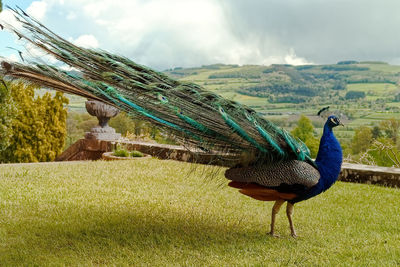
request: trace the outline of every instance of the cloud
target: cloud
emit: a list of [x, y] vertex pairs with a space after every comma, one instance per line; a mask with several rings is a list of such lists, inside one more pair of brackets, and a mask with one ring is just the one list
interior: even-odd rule
[[7, 9], [4, 9], [0, 14], [0, 23], [2, 23], [6, 24], [11, 25], [17, 29], [21, 29], [22, 28], [20, 24], [15, 18], [15, 17], [11, 11]]
[[39, 20], [42, 20], [46, 14], [47, 8], [47, 3], [44, 1], [35, 1], [31, 3], [31, 4], [26, 10], [28, 14]]
[[88, 0], [84, 2], [76, 0], [65, 1], [62, 5], [53, 0], [42, 0], [47, 2], [49, 9], [45, 16], [46, 23], [57, 32], [61, 32], [64, 37], [70, 38], [80, 45], [90, 45], [94, 47], [100, 47], [129, 57], [142, 64], [161, 69], [179, 66], [195, 66], [217, 62], [236, 63], [254, 63], [251, 50], [238, 43], [229, 31], [220, 6], [217, 2], [211, 0], [195, 1], [174, 0], [166, 1], [159, 0], [139, 1], [126, 1]]
[[80, 45], [94, 47], [99, 47], [128, 57], [139, 63], [158, 69], [163, 69], [180, 66], [187, 67], [218, 63], [247, 64], [264, 64], [285, 63], [289, 64], [330, 63], [348, 59], [369, 60], [399, 61], [400, 49], [400, 36], [398, 32], [400, 17], [396, 14], [400, 7], [400, 2], [396, 0], [379, 1], [375, 0], [368, 1], [358, 0], [351, 1], [339, 0], [326, 1], [318, 0], [290, 0], [286, 1], [232, 0], [228, 1], [208, 0], [197, 1], [193, 0], [121, 0], [117, 1], [107, 0], [42, 0], [33, 2], [28, 10], [56, 32]]
[[21, 60], [18, 56], [14, 54], [11, 54], [7, 56], [6, 59], [7, 61], [14, 62], [21, 62]]
[[87, 34], [79, 36], [76, 40], [71, 41], [74, 43], [74, 44], [85, 48], [98, 48], [99, 44], [98, 40], [92, 35]]
[[289, 54], [287, 54], [284, 58], [286, 64], [297, 65], [306, 65], [313, 64], [312, 62], [308, 62], [305, 58], [297, 57], [295, 53], [294, 49], [290, 49]]
[[[251, 40], [259, 43], [259, 47], [280, 48], [288, 51], [291, 48], [295, 49], [297, 55], [315, 63], [334, 63], [341, 60], [351, 59], [360, 60], [380, 60], [391, 61], [400, 54], [400, 36], [398, 32], [400, 21], [398, 14], [400, 7], [400, 2], [395, 0], [380, 1], [376, 0], [355, 0], [351, 1], [339, 0], [326, 1], [318, 0], [259, 1], [255, 0], [242, 1], [238, 0], [232, 0], [224, 3], [224, 10], [231, 29], [235, 36], [244, 40]], [[267, 44], [271, 42], [277, 42], [271, 46]]]

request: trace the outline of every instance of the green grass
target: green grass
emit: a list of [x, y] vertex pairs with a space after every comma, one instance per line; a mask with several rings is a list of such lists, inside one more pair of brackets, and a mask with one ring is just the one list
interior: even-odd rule
[[222, 174], [212, 179], [201, 178], [203, 172], [212, 168], [201, 166], [194, 170], [192, 164], [152, 159], [143, 161], [95, 162], [84, 162], [26, 165], [0, 165], [0, 264], [8, 266], [144, 265], [159, 266], [195, 265], [228, 266], [234, 265], [293, 266], [398, 266], [400, 262], [400, 208], [398, 202], [400, 198], [400, 190], [360, 184], [338, 183], [322, 195], [296, 205], [294, 219], [300, 239], [292, 239], [283, 209], [277, 219], [277, 230], [282, 236], [278, 239], [267, 236], [270, 220], [271, 203], [256, 201], [240, 194], [234, 189], [227, 187]]

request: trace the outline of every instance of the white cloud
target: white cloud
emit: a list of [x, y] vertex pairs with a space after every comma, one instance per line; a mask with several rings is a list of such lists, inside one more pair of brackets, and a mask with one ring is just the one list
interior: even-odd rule
[[47, 64], [53, 64], [51, 65], [58, 63], [58, 60], [53, 56], [45, 52], [39, 48], [33, 45], [34, 44], [27, 43], [25, 46], [26, 52], [23, 52], [23, 57], [28, 61], [33, 59], [37, 61], [43, 62]]
[[220, 2], [213, 0], [166, 0], [122, 0], [118, 1], [110, 0], [71, 0], [67, 1], [53, 0], [34, 1], [28, 9], [43, 21], [45, 19], [48, 27], [78, 45], [83, 47], [98, 48], [100, 43], [102, 48], [128, 57], [139, 63], [159, 69], [163, 69], [180, 66], [186, 67], [217, 63], [248, 64], [263, 64], [268, 65], [274, 63], [302, 64], [307, 60], [296, 55], [278, 41], [261, 39], [258, 35], [250, 38], [240, 38], [232, 30], [231, 23], [228, 19]]
[[14, 54], [11, 54], [6, 57], [7, 61], [14, 62], [21, 62], [20, 56], [19, 58], [18, 56]]
[[99, 45], [99, 43], [97, 39], [92, 35], [85, 34], [80, 36], [75, 40], [72, 42], [76, 45], [87, 48], [97, 48]]
[[297, 57], [293, 48], [289, 50], [289, 52], [284, 58], [286, 64], [297, 65], [306, 65], [313, 64], [312, 62], [308, 62], [305, 58]]
[[[393, 0], [383, 1], [365, 1], [361, 0], [347, 1], [340, 0], [326, 1], [317, 0], [279, 1], [270, 0], [258, 1], [231, 0], [227, 1], [214, 0], [69, 0], [35, 0], [27, 10], [60, 35], [75, 40], [82, 35], [92, 34], [103, 49], [127, 56], [140, 63], [159, 69], [180, 66], [186, 67], [213, 63], [260, 64], [283, 63], [297, 64], [318, 63], [331, 63], [346, 59], [363, 60], [381, 60], [398, 63], [400, 36], [397, 32], [400, 24], [400, 18], [397, 14], [400, 7], [400, 1]], [[9, 12], [5, 9], [0, 15], [7, 22], [11, 21]], [[291, 48], [297, 51], [292, 53]]]
[[44, 1], [35, 1], [31, 3], [31, 4], [26, 10], [28, 14], [39, 20], [42, 20], [46, 14], [47, 8], [47, 3]]
[[14, 15], [13, 14], [11, 10], [5, 9], [0, 14], [0, 22], [3, 23], [10, 25], [11, 25], [17, 29], [21, 29], [22, 28], [20, 23], [16, 20]]
[[264, 63], [265, 59], [263, 52], [258, 50], [255, 44], [244, 43], [231, 33], [220, 5], [216, 2], [211, 0], [197, 1], [169, 0], [171, 1], [151, 0], [149, 1], [88, 1], [82, 7], [81, 16], [90, 17], [95, 26], [102, 29], [100, 35], [95, 36], [103, 42], [106, 48], [128, 56], [143, 64], [152, 66], [160, 69], [177, 66], [195, 66], [220, 62], [226, 63], [249, 64]]

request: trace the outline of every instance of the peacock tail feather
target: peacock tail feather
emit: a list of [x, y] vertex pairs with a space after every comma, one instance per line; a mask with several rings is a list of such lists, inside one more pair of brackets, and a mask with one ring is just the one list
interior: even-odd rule
[[13, 79], [22, 79], [64, 92], [100, 101], [114, 106], [134, 116], [150, 122], [173, 133], [177, 140], [196, 153], [210, 153], [231, 159], [231, 165], [239, 164], [246, 165], [263, 164], [294, 159], [313, 163], [307, 147], [300, 141], [293, 138], [290, 134], [259, 115], [252, 109], [236, 102], [228, 100], [193, 83], [177, 81], [163, 74], [136, 63], [122, 56], [112, 54], [106, 51], [82, 48], [71, 43], [54, 33], [38, 21], [28, 15], [22, 9], [12, 9], [16, 18], [22, 25], [22, 29], [17, 29], [8, 24], [4, 26], [30, 45], [40, 49], [60, 62], [72, 67], [70, 71], [35, 60], [25, 64], [3, 61], [1, 65], [0, 74]]

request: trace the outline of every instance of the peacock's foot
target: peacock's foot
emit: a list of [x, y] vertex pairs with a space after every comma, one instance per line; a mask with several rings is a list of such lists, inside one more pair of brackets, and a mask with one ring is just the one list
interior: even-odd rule
[[273, 232], [269, 232], [268, 234], [273, 237], [278, 238], [280, 237], [280, 235]]
[[293, 238], [298, 238], [298, 235], [294, 232], [292, 232], [291, 235]]

